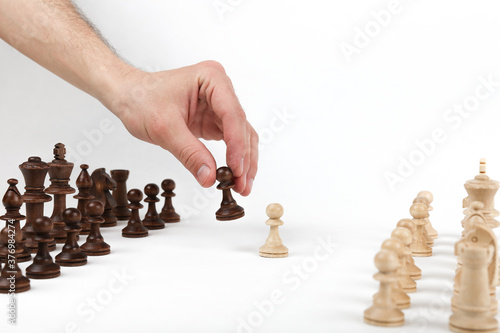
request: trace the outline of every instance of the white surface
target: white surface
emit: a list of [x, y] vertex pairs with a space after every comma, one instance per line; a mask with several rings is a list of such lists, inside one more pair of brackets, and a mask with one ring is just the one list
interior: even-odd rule
[[[112, 255], [91, 259], [87, 267], [62, 269], [62, 277], [46, 281], [32, 280], [32, 291], [19, 295], [19, 326], [7, 326], [5, 310], [0, 311], [0, 330], [10, 332], [63, 332], [71, 321], [83, 332], [237, 332], [241, 317], [246, 320], [257, 313], [255, 303], [268, 300], [274, 288], [283, 292], [284, 301], [251, 332], [447, 332], [450, 290], [455, 266], [453, 244], [460, 231], [461, 199], [466, 195], [462, 184], [477, 173], [479, 157], [487, 157], [489, 176], [500, 180], [499, 87], [455, 128], [445, 118], [448, 109], [474, 95], [481, 76], [500, 81], [499, 8], [497, 1], [402, 1], [400, 13], [392, 16], [391, 22], [348, 62], [340, 49], [341, 42], [352, 43], [357, 29], [372, 24], [371, 12], [387, 8], [390, 1], [228, 1], [235, 8], [220, 19], [210, 1], [78, 1], [82, 8], [123, 57], [147, 70], [170, 69], [208, 59], [216, 59], [226, 67], [252, 124], [261, 135], [262, 145], [259, 174], [250, 198], [235, 197], [248, 213], [240, 222], [216, 222], [213, 215], [219, 204], [221, 194], [199, 188], [188, 172], [170, 154], [130, 137], [116, 118], [95, 101], [32, 62], [5, 44], [0, 42], [0, 102], [2, 125], [0, 156], [1, 194], [6, 188], [6, 180], [11, 177], [22, 178], [17, 166], [33, 154], [50, 161], [53, 143], [65, 142], [70, 150], [88, 148], [86, 132], [98, 129], [103, 118], [112, 120], [113, 130], [71, 161], [97, 167], [130, 169], [129, 189], [171, 177], [178, 183], [174, 205], [183, 212], [184, 221], [143, 239], [125, 239], [120, 236], [120, 227], [102, 231], [112, 248]], [[411, 309], [405, 311], [407, 322], [401, 329], [383, 329], [362, 324], [362, 314], [377, 289], [373, 256], [400, 218], [406, 217], [415, 194], [426, 188], [434, 193], [432, 221], [440, 233], [432, 258], [416, 259], [423, 272]], [[271, 260], [258, 257], [257, 252], [267, 236], [265, 208], [269, 202], [279, 202], [286, 208], [280, 235], [290, 250], [290, 258]], [[415, 141], [427, 139], [440, 127], [447, 137], [392, 191], [383, 175], [397, 171], [400, 155], [406, 159], [418, 149]], [[91, 320], [76, 311], [90, 298], [104, 295], [114, 271], [124, 270], [136, 277]], [[314, 256], [319, 237], [336, 243], [333, 253], [314, 267]], [[277, 113], [286, 111], [296, 116], [285, 123], [269, 135]], [[294, 290], [297, 264], [312, 270]], [[224, 144], [209, 143], [219, 164], [224, 164]], [[7, 296], [0, 296], [0, 302], [7, 303]]]

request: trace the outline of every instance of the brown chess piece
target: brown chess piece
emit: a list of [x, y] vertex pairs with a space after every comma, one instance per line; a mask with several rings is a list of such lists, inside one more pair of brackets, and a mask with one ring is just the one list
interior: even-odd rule
[[53, 224], [51, 235], [57, 243], [64, 243], [66, 239], [66, 234], [63, 229], [65, 225], [62, 219], [62, 213], [66, 208], [66, 195], [75, 193], [75, 189], [69, 185], [70, 177], [74, 164], [65, 160], [66, 149], [63, 143], [56, 143], [54, 150], [54, 160], [50, 163], [48, 163], [49, 167], [49, 173], [51, 184], [45, 191], [45, 193], [54, 195], [54, 202], [53, 213], [51, 217]]
[[[409, 230], [411, 234], [412, 238], [410, 244], [408, 245], [408, 249], [409, 249], [411, 253], [411, 246], [416, 243], [413, 242], [416, 238], [416, 234], [417, 228], [414, 222], [410, 219], [402, 219], [397, 223], [397, 227], [403, 227]], [[422, 271], [416, 264], [411, 254], [408, 259], [408, 264], [407, 262], [409, 272], [412, 279], [417, 280], [421, 279], [421, 275]]]
[[[35, 235], [32, 225], [36, 218], [43, 216], [44, 210], [44, 203], [52, 200], [52, 198], [44, 193], [44, 184], [45, 178], [50, 167], [38, 157], [30, 157], [27, 162], [25, 162], [19, 166], [25, 181], [25, 193], [23, 194], [23, 198], [26, 208], [26, 222], [23, 228], [25, 239], [26, 237], [26, 246], [32, 253], [36, 253], [38, 244], [34, 239]], [[48, 246], [49, 251], [55, 250], [55, 242], [53, 239]]]
[[[429, 212], [433, 210], [433, 206], [432, 208], [431, 204], [433, 201], [433, 196], [431, 192], [429, 191], [422, 191], [417, 194], [417, 197], [423, 197], [427, 200], [428, 204], [428, 210]], [[437, 231], [429, 220], [428, 224], [426, 226], [427, 231], [428, 235], [434, 239], [437, 239], [438, 235]]]
[[156, 209], [156, 203], [160, 201], [157, 196], [159, 193], [159, 187], [155, 184], [150, 183], [146, 185], [144, 189], [144, 193], [145, 193], [147, 197], [144, 201], [148, 203], [148, 209], [144, 219], [142, 221], [143, 225], [150, 230], [161, 229], [165, 228], [165, 223], [159, 216]]
[[394, 299], [399, 309], [405, 309], [410, 307], [410, 297], [403, 290], [401, 281], [402, 277], [401, 264], [403, 258], [404, 250], [404, 246], [400, 240], [394, 239], [386, 239], [382, 244], [381, 249], [393, 251], [396, 255], [399, 262], [399, 266], [396, 271], [398, 278], [393, 284], [392, 293]]
[[216, 213], [216, 219], [222, 221], [232, 220], [240, 218], [244, 216], [244, 209], [238, 205], [232, 196], [231, 190], [235, 185], [234, 183], [232, 170], [228, 167], [221, 167], [217, 169], [217, 174], [216, 178], [220, 183], [216, 188], [223, 191], [223, 197], [220, 209]]
[[53, 226], [51, 219], [45, 216], [37, 218], [33, 223], [33, 227], [35, 234], [34, 240], [38, 242], [38, 250], [32, 264], [26, 268], [26, 275], [28, 278], [39, 279], [46, 279], [58, 277], [60, 274], [60, 267], [53, 262], [48, 250], [48, 243], [53, 239], [50, 235], [50, 231], [52, 230]]
[[31, 251], [26, 248], [24, 234], [20, 226], [20, 220], [24, 220], [26, 217], [20, 214], [20, 209], [23, 203], [22, 195], [21, 195], [16, 186], [18, 182], [16, 179], [9, 179], [8, 181], [9, 187], [3, 198], [3, 204], [6, 209], [6, 214], [0, 217], [0, 219], [6, 221], [6, 225], [0, 234], [0, 260], [7, 259], [9, 254], [12, 254], [8, 247], [8, 239], [14, 239], [14, 251], [16, 255], [16, 262], [23, 262], [31, 260]]
[[131, 210], [131, 216], [126, 227], [122, 229], [122, 236], [129, 238], [137, 238], [144, 237], [148, 236], [148, 230], [142, 223], [139, 214], [139, 209], [143, 208], [143, 205], [140, 203], [143, 197], [142, 192], [138, 189], [131, 189], [127, 195], [128, 199], [130, 202], [128, 206]]
[[421, 203], [414, 203], [410, 209], [410, 213], [413, 217], [413, 221], [417, 227], [415, 242], [411, 245], [412, 255], [418, 257], [425, 257], [432, 256], [432, 249], [427, 243], [425, 227], [427, 223], [426, 219], [427, 219], [429, 215], [426, 204]]
[[402, 326], [404, 323], [404, 314], [397, 306], [392, 296], [392, 285], [398, 278], [396, 271], [399, 266], [399, 262], [397, 256], [393, 251], [387, 250], [381, 250], [375, 257], [375, 264], [380, 273], [374, 274], [374, 279], [380, 281], [379, 292], [373, 297], [373, 305], [364, 312], [364, 322], [371, 325], [387, 327], [391, 327]]
[[62, 252], [55, 257], [55, 261], [58, 265], [63, 266], [81, 266], [87, 264], [87, 255], [82, 252], [77, 242], [77, 236], [81, 230], [81, 227], [79, 225], [82, 216], [79, 210], [75, 208], [68, 208], [63, 212], [62, 217], [66, 225], [64, 230], [67, 234], [67, 239], [65, 244], [62, 249]]
[[86, 164], [80, 165], [81, 171], [76, 181], [76, 185], [79, 191], [77, 195], [73, 197], [78, 200], [78, 204], [77, 208], [80, 212], [82, 216], [80, 223], [81, 228], [80, 235], [89, 235], [91, 226], [87, 221], [89, 215], [86, 209], [87, 204], [93, 199], [96, 199], [90, 192], [93, 184], [92, 180], [87, 170], [90, 167]]
[[162, 210], [160, 214], [160, 218], [166, 223], [180, 222], [180, 216], [176, 212], [172, 204], [172, 199], [175, 195], [174, 191], [176, 184], [172, 179], [166, 179], [162, 182], [161, 186], [163, 190], [162, 196], [165, 197], [165, 202]]
[[402, 282], [402, 287], [404, 292], [408, 293], [415, 292], [417, 288], [417, 285], [411, 274], [413, 272], [410, 270], [412, 257], [411, 254], [412, 253], [410, 247], [412, 237], [411, 232], [406, 228], [402, 227], [398, 227], [391, 233], [391, 237], [399, 240], [404, 244], [403, 261], [401, 264], [401, 273], [405, 276]]
[[266, 213], [269, 218], [265, 223], [270, 226], [270, 233], [264, 245], [260, 247], [259, 251], [259, 255], [263, 257], [272, 258], [282, 258], [288, 256], [288, 248], [284, 246], [281, 239], [279, 235], [278, 227], [284, 224], [281, 218], [284, 212], [283, 206], [277, 203], [273, 203], [268, 205], [266, 209]]
[[[30, 289], [30, 280], [22, 274], [22, 270], [18, 266], [17, 254], [13, 254], [11, 259], [5, 259], [5, 266], [0, 274], [0, 292], [5, 294], [10, 293], [19, 293], [27, 291]], [[14, 288], [11, 287], [14, 286]]]
[[127, 198], [127, 189], [126, 182], [129, 176], [129, 170], [111, 170], [110, 173], [112, 178], [116, 183], [116, 187], [113, 191], [113, 196], [115, 200], [117, 205], [113, 209], [114, 214], [118, 220], [127, 220], [130, 218], [131, 212], [127, 207], [128, 203]]
[[116, 187], [116, 182], [106, 173], [105, 168], [99, 168], [94, 171], [91, 176], [93, 183], [91, 190], [91, 194], [94, 195], [95, 199], [101, 202], [105, 208], [102, 217], [104, 218], [104, 222], [102, 223], [102, 227], [111, 227], [117, 225], [117, 217], [113, 213], [113, 208], [115, 208], [117, 204], [110, 191]]
[[104, 211], [104, 205], [100, 202], [96, 200], [92, 200], [87, 204], [86, 209], [89, 215], [87, 220], [91, 225], [91, 230], [89, 234], [85, 243], [80, 247], [81, 251], [90, 256], [97, 256], [106, 255], [110, 253], [110, 245], [105, 242], [101, 234], [100, 230], [100, 226], [104, 221], [102, 215]]

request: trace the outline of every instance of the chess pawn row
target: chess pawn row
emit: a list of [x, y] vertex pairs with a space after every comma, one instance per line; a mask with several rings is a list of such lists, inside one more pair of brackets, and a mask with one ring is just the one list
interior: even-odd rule
[[413, 280], [417, 280], [421, 279], [421, 274], [422, 272], [420, 268], [416, 265], [412, 255], [411, 245], [416, 235], [416, 231], [417, 229], [415, 223], [410, 219], [401, 219], [397, 224], [397, 228], [401, 227], [406, 229], [409, 231], [411, 236], [409, 245], [405, 243], [406, 250], [410, 254], [407, 258], [407, 268], [409, 272], [410, 276]]
[[412, 237], [411, 233], [407, 228], [401, 227], [397, 227], [391, 234], [391, 238], [399, 240], [403, 246], [401, 262], [400, 274], [401, 278], [400, 283], [401, 281], [402, 290], [407, 293], [411, 293], [416, 292], [417, 285], [414, 279], [412, 278], [410, 270], [411, 257], [411, 249], [408, 247], [411, 243]]
[[[381, 250], [387, 250], [392, 251], [396, 254], [398, 261], [398, 268], [396, 269], [396, 273], [397, 279], [393, 283], [391, 292], [396, 304], [399, 309], [405, 309], [410, 307], [410, 297], [403, 291], [402, 286], [402, 281], [407, 276], [403, 276], [402, 267], [403, 258], [404, 252], [404, 245], [400, 240], [391, 238], [386, 240], [382, 243]], [[375, 298], [379, 297], [377, 293], [374, 297]]]

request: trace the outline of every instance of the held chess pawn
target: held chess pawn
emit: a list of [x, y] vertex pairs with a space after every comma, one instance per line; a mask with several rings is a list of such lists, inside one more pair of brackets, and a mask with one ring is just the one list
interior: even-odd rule
[[[396, 239], [386, 239], [382, 244], [381, 249], [393, 251], [396, 255], [399, 262], [399, 266], [396, 270], [396, 272], [398, 279], [393, 282], [392, 289], [392, 294], [398, 308], [401, 309], [405, 309], [410, 307], [410, 297], [403, 291], [401, 282], [403, 277], [401, 269], [401, 263], [403, 259], [404, 249], [404, 245], [400, 240]], [[377, 298], [377, 294], [373, 297]]]
[[65, 245], [63, 247], [62, 252], [55, 257], [55, 261], [57, 265], [70, 267], [75, 266], [81, 266], [87, 264], [87, 255], [82, 252], [77, 242], [77, 236], [81, 229], [79, 223], [81, 220], [81, 214], [79, 210], [75, 208], [68, 208], [62, 213], [62, 218], [65, 223], [64, 231], [67, 233], [67, 237]]
[[[427, 227], [430, 225], [430, 221], [429, 218], [426, 218], [426, 224], [424, 228], [423, 227], [424, 236], [426, 240], [426, 242], [431, 248], [434, 244], [434, 239], [429, 235]], [[429, 203], [428, 199], [427, 199], [424, 197], [416, 197], [413, 202], [413, 204], [417, 203], [421, 203], [425, 205], [426, 206], [428, 211]]]
[[398, 278], [396, 271], [399, 266], [397, 255], [393, 251], [385, 250], [381, 250], [375, 257], [375, 264], [379, 272], [374, 275], [374, 279], [379, 281], [380, 283], [379, 291], [373, 299], [373, 305], [364, 312], [364, 322], [371, 325], [387, 327], [391, 327], [402, 326], [404, 323], [404, 314], [397, 306], [392, 297], [392, 285]]
[[[417, 194], [417, 197], [423, 197], [427, 200], [428, 204], [428, 210], [429, 212], [433, 210], [433, 206], [432, 208], [431, 204], [433, 201], [433, 196], [431, 192], [429, 191], [422, 191]], [[434, 228], [429, 219], [429, 223], [426, 225], [426, 229], [429, 236], [434, 239], [437, 239], [438, 235], [438, 231]]]
[[130, 202], [128, 206], [131, 210], [131, 216], [126, 227], [122, 229], [122, 236], [129, 238], [137, 238], [144, 237], [148, 236], [148, 230], [142, 223], [139, 214], [139, 209], [143, 208], [143, 205], [140, 203], [143, 197], [142, 192], [138, 189], [131, 189], [127, 195], [129, 202]]
[[86, 209], [89, 215], [87, 220], [91, 225], [91, 229], [86, 241], [81, 247], [82, 252], [83, 252], [89, 256], [97, 256], [106, 255], [110, 253], [110, 245], [105, 242], [101, 234], [100, 229], [100, 225], [104, 222], [104, 218], [101, 216], [104, 211], [104, 205], [100, 202], [96, 200], [88, 202]]
[[415, 238], [417, 229], [414, 222], [410, 219], [402, 219], [397, 223], [397, 227], [402, 227], [406, 229], [410, 232], [411, 238], [410, 243], [406, 247], [410, 254], [407, 260], [407, 267], [409, 272], [412, 279], [417, 280], [421, 279], [421, 274], [422, 272], [420, 268], [416, 265], [414, 260], [412, 256], [411, 246]]
[[93, 183], [88, 171], [89, 165], [85, 164], [80, 165], [81, 171], [76, 181], [76, 185], [79, 191], [77, 195], [74, 196], [75, 199], [78, 199], [78, 203], [77, 208], [80, 212], [82, 214], [82, 218], [80, 222], [80, 225], [82, 229], [79, 234], [82, 235], [88, 235], [90, 232], [90, 224], [87, 222], [88, 214], [86, 207], [91, 200], [96, 198], [91, 194], [91, 190]]
[[391, 234], [391, 238], [396, 239], [402, 242], [403, 246], [403, 252], [401, 260], [401, 267], [400, 269], [402, 290], [407, 293], [417, 292], [417, 285], [415, 281], [411, 276], [408, 268], [409, 258], [411, 258], [411, 250], [409, 249], [409, 245], [411, 242], [411, 232], [407, 229], [403, 227], [397, 227]]
[[235, 185], [232, 170], [228, 167], [221, 167], [217, 169], [217, 174], [216, 178], [220, 183], [216, 188], [223, 191], [223, 197], [220, 209], [216, 213], [216, 219], [222, 221], [232, 220], [240, 218], [244, 216], [244, 210], [242, 207], [238, 206], [232, 195], [231, 190]]
[[143, 200], [148, 203], [148, 209], [144, 219], [142, 222], [145, 227], [150, 230], [162, 229], [165, 228], [165, 223], [159, 216], [156, 209], [156, 203], [160, 201], [157, 196], [159, 193], [159, 187], [155, 184], [151, 183], [146, 185], [144, 189], [144, 193], [148, 196]]
[[48, 247], [48, 243], [54, 239], [50, 236], [50, 232], [53, 228], [53, 223], [50, 218], [43, 216], [37, 218], [33, 223], [33, 228], [36, 235], [34, 239], [38, 244], [38, 250], [32, 264], [26, 268], [26, 274], [28, 278], [39, 279], [46, 279], [58, 277], [60, 274], [60, 269], [59, 265], [55, 264], [49, 253]]
[[411, 206], [410, 211], [411, 216], [414, 217], [412, 221], [416, 224], [417, 228], [415, 242], [411, 247], [413, 257], [414, 256], [421, 257], [425, 257], [432, 256], [432, 249], [427, 243], [425, 236], [425, 230], [426, 220], [429, 216], [426, 205], [422, 203], [416, 203]]
[[5, 260], [5, 266], [1, 272], [0, 277], [0, 293], [6, 294], [11, 293], [13, 289], [15, 293], [19, 293], [27, 291], [30, 289], [30, 281], [27, 277], [23, 276], [22, 272], [17, 263], [18, 262], [16, 253], [11, 258]]
[[283, 221], [280, 219], [284, 212], [283, 208], [280, 204], [274, 203], [268, 205], [266, 209], [266, 213], [269, 218], [265, 223], [270, 226], [270, 233], [264, 245], [260, 247], [259, 251], [259, 255], [263, 257], [274, 258], [282, 258], [288, 256], [288, 248], [284, 246], [281, 239], [279, 235], [279, 226], [283, 225]]
[[172, 197], [176, 196], [173, 191], [175, 188], [175, 182], [171, 179], [165, 179], [161, 184], [163, 191], [162, 196], [165, 197], [165, 202], [162, 210], [160, 214], [160, 218], [166, 223], [171, 223], [180, 222], [180, 216], [176, 212], [172, 204]]

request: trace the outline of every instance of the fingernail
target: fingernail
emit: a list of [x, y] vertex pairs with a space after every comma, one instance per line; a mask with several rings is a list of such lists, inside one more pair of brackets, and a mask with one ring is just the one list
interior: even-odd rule
[[241, 158], [239, 169], [240, 169], [240, 173], [242, 176], [244, 169], [244, 158]]
[[209, 175], [211, 170], [210, 169], [206, 164], [203, 164], [197, 172], [196, 178], [200, 184], [204, 184], [206, 181]]
[[253, 186], [254, 178], [250, 178], [247, 183], [247, 186], [249, 190], [250, 193], [251, 191]]

